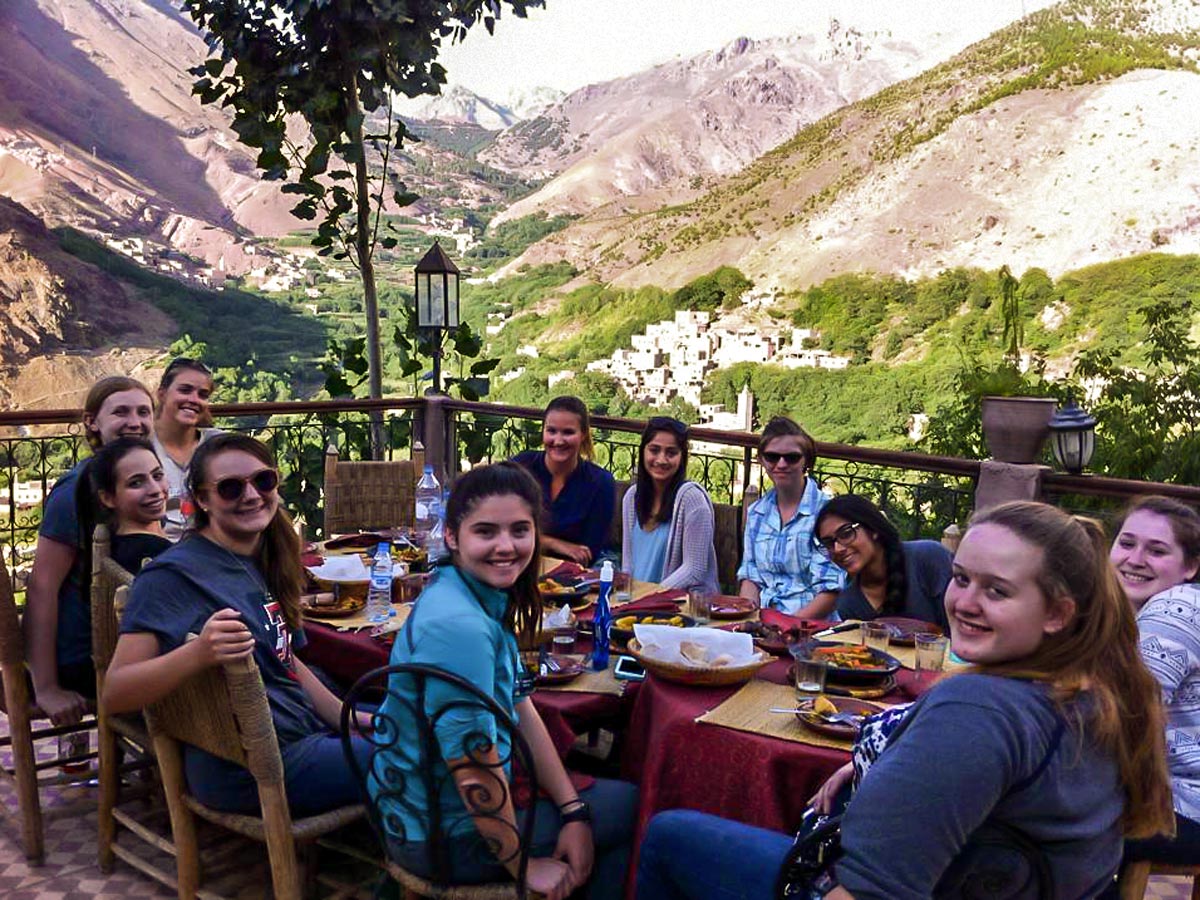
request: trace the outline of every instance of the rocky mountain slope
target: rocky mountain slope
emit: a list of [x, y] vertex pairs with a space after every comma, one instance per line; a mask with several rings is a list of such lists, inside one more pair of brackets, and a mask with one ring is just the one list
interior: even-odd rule
[[100, 375], [131, 370], [151, 356], [159, 355], [175, 324], [149, 304], [129, 296], [121, 282], [61, 250], [56, 236], [47, 231], [41, 220], [16, 203], [0, 197], [0, 408], [16, 397], [24, 407], [70, 405], [81, 398], [73, 395], [72, 388], [81, 388]]
[[512, 266], [566, 259], [597, 280], [623, 285], [679, 285], [722, 264], [737, 265], [763, 287], [785, 289], [809, 284], [840, 271], [865, 269], [918, 275], [957, 265], [1041, 267], [1052, 273], [1152, 249], [1195, 253], [1200, 239], [1200, 122], [1188, 113], [1200, 99], [1200, 78], [1194, 65], [1200, 48], [1200, 8], [1187, 1], [1078, 2], [1040, 12], [974, 45], [939, 67], [830, 114], [689, 203], [628, 215], [613, 203], [535, 246]]
[[644, 209], [676, 199], [670, 192], [694, 195], [707, 177], [730, 175], [825, 114], [928, 67], [942, 58], [938, 45], [919, 47], [845, 29], [834, 22], [827, 35], [754, 41], [742, 37], [713, 52], [661, 65], [634, 75], [581, 88], [533, 119], [510, 128], [479, 156], [493, 166], [539, 178], [557, 176], [547, 186], [504, 211], [498, 222], [541, 211], [553, 214], [587, 212], [617, 198], [624, 200], [658, 192], [637, 204]]

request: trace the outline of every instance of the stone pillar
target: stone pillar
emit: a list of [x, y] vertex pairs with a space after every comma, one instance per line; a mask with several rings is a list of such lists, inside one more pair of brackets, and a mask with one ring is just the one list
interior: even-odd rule
[[1050, 471], [1048, 466], [1006, 463], [993, 460], [986, 460], [981, 463], [980, 473], [975, 492], [975, 510], [980, 511], [1009, 501], [1020, 500], [1039, 500], [1042, 494], [1041, 485], [1043, 474]]

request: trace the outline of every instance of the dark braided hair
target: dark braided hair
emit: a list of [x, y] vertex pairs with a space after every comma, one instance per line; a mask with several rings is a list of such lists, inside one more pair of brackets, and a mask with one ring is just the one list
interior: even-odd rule
[[907, 574], [901, 539], [895, 527], [873, 503], [859, 495], [847, 494], [834, 497], [822, 509], [818, 515], [814, 528], [814, 535], [819, 533], [821, 523], [827, 516], [835, 516], [860, 525], [867, 530], [883, 550], [886, 573], [886, 585], [885, 598], [881, 611], [882, 615], [901, 615], [904, 609], [907, 595]]

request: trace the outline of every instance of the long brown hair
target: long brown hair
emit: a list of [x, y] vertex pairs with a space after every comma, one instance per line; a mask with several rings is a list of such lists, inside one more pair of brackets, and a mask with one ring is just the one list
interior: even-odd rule
[[151, 408], [154, 408], [154, 397], [146, 386], [136, 379], [125, 376], [108, 376], [95, 383], [86, 395], [83, 411], [83, 421], [86, 439], [90, 447], [94, 450], [98, 449], [102, 444], [99, 432], [94, 430], [91, 425], [106, 400], [114, 394], [131, 390], [138, 390], [146, 394], [151, 403]]
[[542, 605], [537, 585], [540, 571], [541, 547], [540, 512], [542, 508], [541, 490], [535, 479], [519, 464], [507, 461], [478, 467], [462, 475], [455, 481], [446, 505], [445, 529], [457, 537], [462, 524], [475, 506], [487, 497], [516, 495], [529, 507], [535, 530], [534, 552], [531, 560], [509, 590], [509, 602], [504, 619], [504, 625], [515, 633], [522, 649], [536, 646], [540, 629]]
[[[264, 532], [254, 556], [255, 562], [273, 598], [280, 604], [285, 620], [292, 629], [301, 627], [302, 622], [299, 598], [302, 591], [303, 579], [300, 555], [300, 541], [290, 518], [281, 503]], [[247, 435], [236, 433], [221, 433], [199, 445], [194, 454], [188, 476], [188, 491], [197, 499], [209, 486], [209, 468], [213, 459], [223, 452], [236, 451], [246, 452], [273, 469], [277, 465], [270, 450], [261, 442]], [[204, 530], [210, 523], [209, 513], [197, 504], [194, 515], [196, 531]]]
[[993, 507], [974, 516], [969, 527], [985, 524], [1000, 525], [1042, 553], [1037, 582], [1048, 605], [1066, 597], [1074, 601], [1076, 612], [1061, 631], [1045, 635], [1037, 649], [1028, 657], [1003, 663], [980, 666], [976, 670], [998, 675], [1036, 680], [1051, 684], [1056, 701], [1063, 705], [1086, 692], [1090, 700], [1085, 727], [1089, 736], [1115, 757], [1126, 796], [1123, 824], [1126, 836], [1135, 838], [1174, 833], [1174, 819], [1165, 745], [1165, 721], [1160, 686], [1142, 662], [1134, 613], [1108, 563], [1108, 539], [1098, 521], [1073, 517], [1048, 504], [1020, 501]]
[[579, 420], [581, 433], [580, 458], [591, 461], [594, 453], [594, 448], [589, 411], [584, 403], [580, 398], [569, 395], [563, 395], [554, 398], [548, 403], [544, 411], [543, 417], [554, 411], [566, 412], [575, 415]]

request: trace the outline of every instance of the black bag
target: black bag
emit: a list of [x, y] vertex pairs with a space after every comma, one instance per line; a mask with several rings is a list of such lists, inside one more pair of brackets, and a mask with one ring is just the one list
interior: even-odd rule
[[775, 900], [812, 900], [822, 897], [837, 885], [832, 873], [834, 864], [841, 855], [840, 832], [842, 815], [819, 817], [817, 824], [812, 829], [798, 833], [786, 857], [777, 877], [774, 894]]

